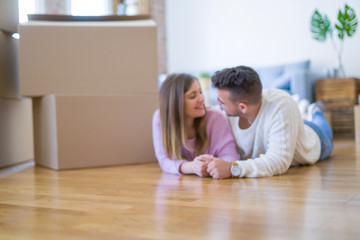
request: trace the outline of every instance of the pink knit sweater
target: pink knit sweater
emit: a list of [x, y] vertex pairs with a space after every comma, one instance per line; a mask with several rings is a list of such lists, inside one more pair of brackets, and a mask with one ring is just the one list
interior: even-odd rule
[[[206, 127], [209, 140], [209, 145], [204, 154], [210, 154], [229, 162], [241, 159], [236, 149], [236, 144], [227, 118], [223, 112], [216, 108], [208, 106], [206, 116]], [[183, 147], [182, 150], [186, 159], [176, 160], [170, 159], [167, 155], [162, 142], [160, 116], [160, 112], [158, 109], [153, 116], [152, 128], [153, 130], [153, 141], [155, 153], [160, 166], [164, 172], [175, 174], [180, 174], [179, 167], [184, 161], [192, 161], [196, 157], [194, 152], [190, 152]], [[187, 141], [191, 147], [195, 147], [195, 138]]]

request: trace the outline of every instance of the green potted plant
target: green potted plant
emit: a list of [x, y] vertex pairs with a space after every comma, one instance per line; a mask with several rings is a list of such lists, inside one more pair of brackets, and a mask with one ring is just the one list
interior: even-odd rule
[[[311, 30], [314, 39], [321, 42], [325, 42], [329, 35], [330, 40], [337, 55], [338, 65], [336, 69], [334, 69], [334, 77], [344, 77], [345, 73], [344, 68], [342, 62], [342, 54], [344, 41], [346, 36], [351, 37], [355, 34], [357, 27], [358, 23], [354, 9], [346, 4], [344, 10], [339, 9], [337, 18], [338, 22], [332, 27], [331, 23], [326, 14], [322, 15], [316, 8], [311, 18]], [[334, 28], [337, 30], [337, 36], [339, 40], [338, 46], [335, 42], [333, 34]]]

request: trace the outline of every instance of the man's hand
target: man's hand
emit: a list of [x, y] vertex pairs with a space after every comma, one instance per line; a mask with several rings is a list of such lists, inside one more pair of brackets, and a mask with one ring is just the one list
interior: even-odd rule
[[231, 163], [229, 162], [227, 162], [219, 158], [214, 158], [214, 160], [209, 163], [207, 169], [208, 174], [214, 178], [219, 179], [230, 178], [231, 176], [230, 167], [231, 169]]
[[201, 161], [209, 163], [216, 158], [212, 155], [208, 154], [205, 154], [197, 156], [194, 160], [196, 159]]

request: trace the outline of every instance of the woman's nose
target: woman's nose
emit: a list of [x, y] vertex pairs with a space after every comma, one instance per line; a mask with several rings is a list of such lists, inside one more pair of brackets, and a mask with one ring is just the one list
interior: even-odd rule
[[200, 102], [204, 102], [205, 98], [203, 94], [200, 94], [199, 100]]

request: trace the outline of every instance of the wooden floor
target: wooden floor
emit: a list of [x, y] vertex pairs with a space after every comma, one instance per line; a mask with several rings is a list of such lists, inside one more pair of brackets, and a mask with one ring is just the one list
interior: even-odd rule
[[336, 141], [334, 156], [315, 165], [291, 168], [286, 175], [266, 178], [214, 180], [210, 178], [201, 178], [194, 176], [178, 176], [162, 174], [156, 163], [138, 165], [91, 169], [62, 171], [58, 172], [34, 166], [30, 163], [12, 168], [0, 170], [0, 239], [41, 239], [94, 239], [98, 240], [121, 239], [217, 239], [272, 239], [276, 240], [313, 239], [360, 239], [360, 155], [351, 141]]

